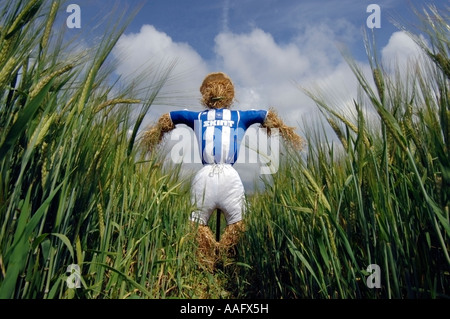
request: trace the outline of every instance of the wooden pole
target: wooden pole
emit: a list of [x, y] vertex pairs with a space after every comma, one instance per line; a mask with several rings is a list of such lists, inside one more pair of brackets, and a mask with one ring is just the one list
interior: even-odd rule
[[216, 226], [216, 241], [219, 242], [220, 240], [220, 224], [221, 214], [221, 210], [219, 209], [217, 209]]

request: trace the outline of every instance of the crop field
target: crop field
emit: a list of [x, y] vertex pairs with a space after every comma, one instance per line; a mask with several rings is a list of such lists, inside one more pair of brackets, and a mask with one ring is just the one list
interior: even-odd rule
[[[265, 188], [247, 196], [246, 228], [234, 259], [224, 259], [212, 273], [197, 261], [195, 235], [189, 224], [189, 182], [180, 173], [180, 165], [163, 165], [164, 154], [148, 153], [140, 139], [143, 120], [171, 75], [171, 67], [155, 69], [153, 85], [147, 89], [146, 99], [136, 98], [138, 89], [132, 80], [126, 88], [111, 81], [113, 65], [107, 60], [128, 22], [118, 23], [88, 51], [68, 54], [68, 42], [54, 25], [61, 2], [37, 0], [21, 1], [4, 0], [0, 9], [0, 298], [28, 299], [77, 298], [81, 299], [164, 298], [284, 298], [352, 299], [399, 298], [450, 298], [450, 91], [450, 44], [448, 16], [430, 9], [422, 17], [421, 34], [410, 32], [410, 37], [422, 48], [423, 58], [412, 64], [407, 77], [386, 72], [369, 37], [366, 43], [371, 69], [369, 78], [351, 58], [346, 59], [359, 83], [359, 94], [351, 106], [352, 112], [339, 112], [336, 102], [320, 92], [304, 91], [316, 104], [323, 117], [322, 127], [303, 127], [301, 133], [308, 146], [300, 153], [286, 148], [277, 173], [265, 182]], [[332, 138], [325, 134], [327, 126], [336, 133]]]

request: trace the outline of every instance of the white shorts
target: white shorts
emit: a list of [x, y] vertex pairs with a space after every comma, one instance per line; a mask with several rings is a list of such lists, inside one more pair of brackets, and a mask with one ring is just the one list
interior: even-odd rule
[[191, 191], [191, 201], [195, 208], [191, 215], [191, 220], [207, 226], [210, 218], [215, 209], [220, 209], [224, 214], [228, 225], [233, 224], [240, 221], [244, 212], [244, 206], [245, 196], [243, 184], [237, 171], [229, 164], [214, 164], [210, 165], [205, 165], [195, 176], [192, 182]]

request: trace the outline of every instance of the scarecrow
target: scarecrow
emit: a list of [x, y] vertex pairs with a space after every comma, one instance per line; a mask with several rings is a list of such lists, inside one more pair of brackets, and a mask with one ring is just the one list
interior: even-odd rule
[[[198, 252], [203, 262], [213, 268], [218, 256], [232, 256], [235, 252], [235, 247], [244, 228], [242, 217], [245, 212], [244, 189], [240, 176], [233, 166], [237, 159], [241, 142], [248, 127], [254, 124], [259, 124], [266, 129], [267, 134], [271, 135], [271, 129], [278, 129], [282, 137], [297, 149], [302, 149], [303, 139], [295, 133], [294, 128], [286, 126], [273, 110], [229, 110], [234, 100], [234, 87], [230, 78], [222, 72], [207, 74], [200, 88], [202, 96], [201, 104], [207, 109], [199, 112], [186, 110], [174, 111], [162, 115], [154, 126], [149, 128], [145, 134], [144, 139], [150, 148], [161, 142], [165, 134], [173, 130], [177, 124], [185, 124], [194, 130], [199, 146], [203, 167], [195, 174], [191, 186], [191, 202], [195, 208], [190, 217], [191, 222], [197, 232]], [[227, 225], [221, 239], [217, 241], [208, 225], [209, 218], [217, 208], [224, 214]]]

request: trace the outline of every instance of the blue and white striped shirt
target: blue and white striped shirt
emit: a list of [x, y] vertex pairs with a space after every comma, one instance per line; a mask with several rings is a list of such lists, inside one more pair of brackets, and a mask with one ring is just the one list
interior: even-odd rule
[[261, 124], [265, 121], [268, 111], [266, 110], [250, 110], [244, 111], [224, 109], [209, 109], [201, 112], [190, 111], [186, 110], [169, 112], [171, 119], [174, 124], [184, 124], [193, 129], [197, 138], [203, 164], [218, 164], [220, 163], [233, 164], [237, 161], [240, 145], [246, 130], [253, 124], [259, 123]]

